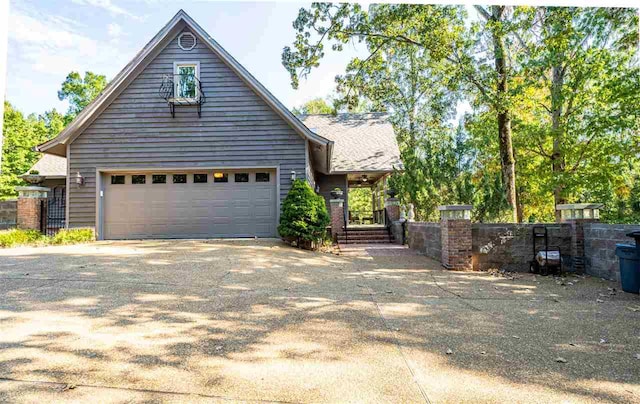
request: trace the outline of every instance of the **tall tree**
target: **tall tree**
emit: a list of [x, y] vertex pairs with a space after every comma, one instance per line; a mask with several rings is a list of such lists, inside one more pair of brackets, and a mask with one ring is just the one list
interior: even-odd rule
[[522, 124], [526, 149], [539, 155], [545, 160], [551, 172], [549, 185], [552, 189], [554, 204], [581, 199], [585, 183], [602, 184], [616, 182], [623, 186], [623, 180], [619, 174], [630, 159], [638, 159], [637, 151], [640, 141], [637, 130], [640, 126], [640, 68], [637, 64], [638, 36], [638, 13], [631, 9], [542, 7], [520, 9], [520, 15], [527, 23], [520, 37], [527, 50], [524, 74], [529, 86], [542, 90], [535, 103], [531, 103], [528, 115], [536, 118]]
[[65, 119], [67, 124], [79, 113], [106, 87], [107, 83], [106, 76], [87, 71], [83, 77], [77, 72], [70, 72], [63, 83], [61, 84], [61, 88], [58, 92], [58, 98], [61, 100], [68, 100], [70, 105]]
[[9, 103], [5, 101], [4, 105], [3, 150], [2, 170], [0, 176], [0, 199], [15, 197], [18, 193], [14, 190], [16, 186], [22, 184], [22, 180], [18, 176], [25, 173], [38, 159], [39, 153], [32, 150], [34, 146], [46, 140], [48, 136], [48, 130], [44, 122], [33, 114], [26, 117]]

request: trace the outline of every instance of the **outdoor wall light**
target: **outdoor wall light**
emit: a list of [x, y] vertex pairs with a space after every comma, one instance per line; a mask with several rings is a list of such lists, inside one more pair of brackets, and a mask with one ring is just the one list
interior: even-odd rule
[[364, 173], [361, 177], [361, 181], [365, 183], [368, 181], [368, 176], [365, 174]]
[[295, 181], [296, 179], [296, 174], [295, 170], [292, 170], [291, 173], [291, 181]]
[[84, 185], [84, 177], [78, 172], [77, 172], [74, 177], [74, 180], [76, 184], [80, 186]]

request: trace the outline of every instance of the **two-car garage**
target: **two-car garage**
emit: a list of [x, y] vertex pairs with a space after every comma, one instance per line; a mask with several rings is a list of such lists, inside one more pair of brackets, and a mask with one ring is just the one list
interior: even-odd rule
[[101, 191], [99, 198], [101, 206], [102, 239], [179, 238], [240, 237], [275, 237], [277, 218], [277, 181], [275, 169], [192, 170], [165, 170], [161, 171], [127, 172], [102, 172], [101, 177]]

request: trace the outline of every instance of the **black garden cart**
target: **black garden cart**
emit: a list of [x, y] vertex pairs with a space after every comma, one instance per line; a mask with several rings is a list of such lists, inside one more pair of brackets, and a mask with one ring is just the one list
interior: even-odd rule
[[561, 273], [561, 254], [559, 246], [550, 246], [549, 241], [548, 230], [546, 226], [534, 226], [532, 230], [533, 240], [533, 259], [529, 261], [530, 267], [530, 272], [543, 275], [545, 276], [551, 273]]

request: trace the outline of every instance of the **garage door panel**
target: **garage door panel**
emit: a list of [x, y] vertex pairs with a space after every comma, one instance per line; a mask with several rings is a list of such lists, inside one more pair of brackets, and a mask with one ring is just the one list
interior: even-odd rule
[[[272, 237], [276, 235], [276, 187], [274, 170], [260, 170], [256, 172], [270, 172], [270, 182], [260, 183], [255, 181], [255, 170], [249, 171], [249, 182], [235, 183], [234, 170], [228, 172], [228, 183], [214, 183], [212, 173], [208, 173], [208, 183], [193, 183], [193, 172], [187, 172], [187, 183], [177, 184], [172, 183], [174, 172], [158, 173], [166, 175], [166, 184], [152, 184], [152, 174], [146, 172], [146, 184], [132, 184], [130, 175], [139, 175], [143, 173], [125, 173], [125, 184], [110, 184], [111, 174], [104, 174], [103, 180], [104, 188], [103, 206], [104, 218], [104, 237], [108, 239], [147, 238], [245, 237]], [[176, 171], [175, 174], [184, 174], [186, 171]]]

